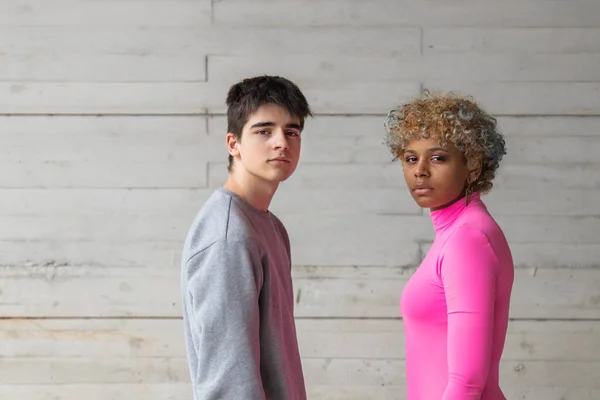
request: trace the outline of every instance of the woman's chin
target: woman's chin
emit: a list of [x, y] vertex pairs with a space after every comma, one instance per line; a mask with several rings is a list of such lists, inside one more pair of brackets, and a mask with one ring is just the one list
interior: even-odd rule
[[418, 206], [422, 208], [427, 208], [433, 211], [445, 208], [453, 204], [463, 198], [464, 196], [459, 195], [448, 198], [442, 199], [432, 197], [424, 196], [413, 196], [414, 199]]
[[413, 196], [414, 199], [417, 205], [422, 208], [433, 208], [439, 206], [439, 201], [435, 201], [437, 200], [428, 196]]

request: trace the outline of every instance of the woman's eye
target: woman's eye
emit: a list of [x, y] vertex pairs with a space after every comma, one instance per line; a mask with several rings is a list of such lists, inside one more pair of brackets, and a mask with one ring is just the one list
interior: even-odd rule
[[433, 156], [431, 159], [432, 161], [437, 162], [441, 162], [445, 161], [445, 157], [441, 156]]
[[409, 162], [408, 163], [416, 161], [416, 157], [412, 156], [407, 157], [405, 158], [405, 162]]

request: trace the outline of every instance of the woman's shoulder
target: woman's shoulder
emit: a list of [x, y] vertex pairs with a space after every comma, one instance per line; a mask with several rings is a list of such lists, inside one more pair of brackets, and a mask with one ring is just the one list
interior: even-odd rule
[[496, 220], [491, 214], [483, 202], [479, 201], [470, 207], [466, 207], [456, 224], [456, 228], [459, 232], [467, 230], [473, 230], [478, 231], [490, 238], [502, 233], [502, 229]]
[[467, 214], [456, 223], [455, 226], [446, 238], [442, 247], [442, 253], [453, 252], [453, 253], [460, 252], [484, 254], [488, 253], [483, 249], [491, 250], [489, 253], [495, 255], [495, 258], [502, 259], [504, 253], [510, 253], [508, 242], [501, 227], [493, 217], [485, 210], [474, 210]]

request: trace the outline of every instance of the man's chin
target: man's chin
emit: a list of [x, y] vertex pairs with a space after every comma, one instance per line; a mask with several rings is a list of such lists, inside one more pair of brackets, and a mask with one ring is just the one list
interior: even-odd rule
[[291, 177], [292, 173], [285, 172], [285, 174], [282, 170], [281, 172], [273, 174], [273, 173], [261, 176], [262, 179], [266, 181], [270, 182], [274, 184], [278, 184], [285, 181]]
[[291, 169], [282, 169], [275, 172], [275, 173], [271, 175], [271, 179], [272, 181], [283, 182], [290, 178], [293, 174], [295, 169], [289, 168]]
[[279, 183], [284, 182], [290, 178], [292, 174], [287, 174], [279, 176], [273, 178], [272, 180]]

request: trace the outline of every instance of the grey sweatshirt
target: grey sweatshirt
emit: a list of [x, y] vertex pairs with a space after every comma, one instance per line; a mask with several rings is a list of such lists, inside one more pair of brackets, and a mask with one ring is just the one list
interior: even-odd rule
[[195, 400], [225, 399], [230, 400], [306, 400], [305, 387], [294, 322], [294, 300], [291, 276], [290, 242], [286, 231], [280, 220], [271, 213], [258, 210], [232, 192], [219, 187], [204, 205], [192, 224], [184, 245], [182, 264], [183, 315], [187, 353]]

